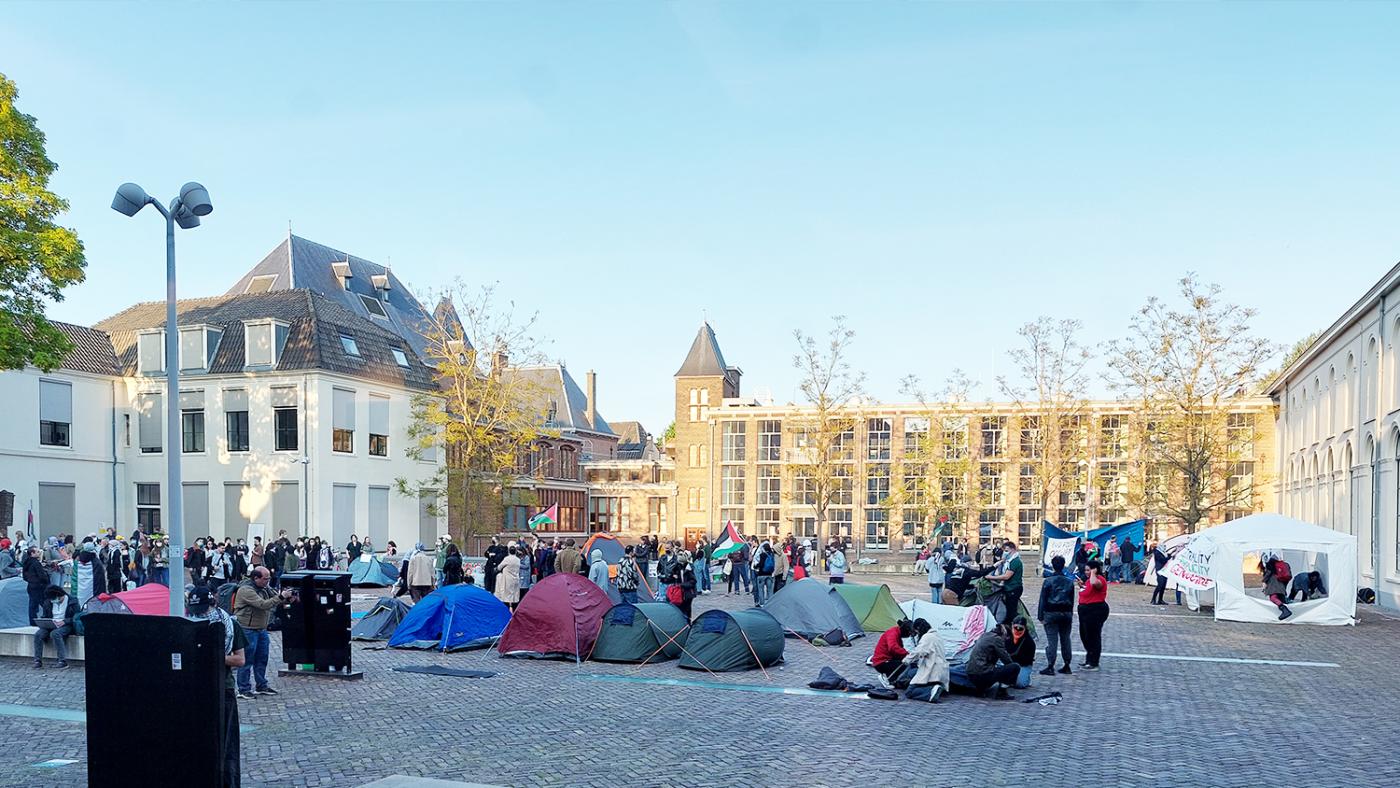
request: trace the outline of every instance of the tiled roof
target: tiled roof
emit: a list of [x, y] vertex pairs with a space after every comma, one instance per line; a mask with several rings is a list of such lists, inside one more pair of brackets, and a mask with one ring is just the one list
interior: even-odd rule
[[635, 421], [615, 421], [608, 424], [619, 437], [619, 446], [626, 444], [638, 444], [643, 443], [647, 434], [640, 422]]
[[[176, 303], [180, 326], [209, 325], [223, 330], [207, 374], [243, 373], [244, 369], [244, 320], [274, 319], [289, 324], [288, 335], [276, 368], [280, 371], [319, 369], [419, 389], [433, 389], [433, 374], [413, 348], [398, 335], [316, 293], [299, 289], [182, 300]], [[142, 330], [165, 326], [165, 305], [162, 301], [138, 304], [96, 325], [110, 335], [120, 369], [130, 376], [137, 372], [137, 333]], [[353, 336], [360, 353], [359, 358], [349, 355], [342, 346], [341, 335]], [[395, 348], [404, 351], [409, 367], [399, 366], [391, 351]]]
[[55, 321], [50, 321], [74, 346], [64, 359], [61, 368], [75, 371], [102, 375], [119, 376], [121, 372], [112, 344], [107, 334], [94, 328]]
[[504, 374], [525, 378], [534, 390], [534, 396], [539, 399], [539, 409], [542, 414], [554, 412], [554, 418], [546, 420], [546, 426], [556, 429], [584, 431], [606, 436], [615, 435], [609, 424], [595, 410], [595, 419], [590, 423], [587, 417], [587, 397], [563, 365], [510, 367]]
[[675, 373], [675, 377], [702, 376], [728, 376], [728, 368], [719, 347], [715, 334], [707, 321], [701, 327], [680, 369]]

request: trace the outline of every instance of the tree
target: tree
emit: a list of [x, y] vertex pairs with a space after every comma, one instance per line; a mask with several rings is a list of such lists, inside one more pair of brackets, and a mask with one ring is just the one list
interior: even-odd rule
[[798, 329], [793, 332], [799, 349], [793, 358], [793, 364], [800, 374], [799, 388], [807, 403], [795, 417], [787, 420], [785, 426], [790, 435], [794, 461], [789, 464], [793, 479], [788, 495], [795, 504], [812, 506], [815, 511], [816, 532], [819, 538], [829, 538], [837, 534], [826, 534], [827, 512], [834, 503], [851, 503], [855, 444], [855, 429], [859, 420], [858, 409], [863, 396], [864, 375], [851, 369], [848, 359], [855, 333], [847, 327], [843, 316], [835, 316], [824, 342]]
[[673, 419], [658, 438], [656, 439], [655, 443], [657, 450], [663, 450], [675, 440], [676, 429], [676, 425]]
[[945, 524], [954, 536], [974, 542], [982, 511], [995, 494], [992, 480], [982, 478], [980, 458], [970, 441], [971, 415], [976, 411], [968, 405], [973, 382], [959, 369], [954, 369], [940, 391], [929, 398], [917, 376], [907, 375], [901, 383], [901, 394], [920, 404], [918, 415], [905, 416], [903, 457], [901, 467], [902, 482], [895, 487], [888, 505], [916, 511], [923, 522], [927, 538], [937, 538]]
[[1276, 378], [1281, 375], [1321, 336], [1322, 331], [1315, 331], [1294, 343], [1284, 355], [1282, 361], [1274, 371], [1265, 377], [1265, 382], [1260, 386], [1261, 392]]
[[[399, 493], [416, 497], [421, 489], [444, 493], [453, 536], [462, 540], [501, 529], [501, 506], [507, 503], [525, 505], [533, 503], [531, 493], [516, 486], [522, 477], [537, 470], [534, 451], [539, 438], [558, 436], [548, 428], [550, 405], [541, 388], [526, 376], [516, 374], [511, 364], [528, 365], [544, 361], [532, 334], [537, 316], [516, 317], [513, 304], [498, 305], [493, 285], [472, 292], [459, 283], [445, 292], [423, 332], [437, 390], [413, 398], [407, 455], [416, 459], [434, 459], [440, 449], [445, 460], [430, 477], [417, 480], [397, 479]], [[460, 315], [453, 304], [464, 304]]]
[[1135, 429], [1135, 449], [1145, 482], [1131, 494], [1137, 507], [1150, 516], [1163, 516], [1179, 522], [1192, 533], [1200, 522], [1231, 508], [1251, 508], [1259, 478], [1252, 470], [1253, 420], [1232, 412], [1232, 403], [1258, 388], [1265, 362], [1277, 352], [1277, 346], [1250, 333], [1254, 310], [1223, 301], [1219, 285], [1201, 283], [1190, 273], [1178, 282], [1183, 305], [1175, 309], [1153, 296], [1132, 320], [1128, 336], [1110, 344], [1111, 385], [1141, 413]]
[[1083, 492], [1082, 466], [1087, 459], [1086, 426], [1090, 417], [1087, 395], [1087, 368], [1093, 356], [1076, 338], [1083, 325], [1075, 319], [1056, 320], [1043, 316], [1017, 330], [1024, 344], [1009, 353], [1018, 374], [1015, 380], [998, 377], [999, 388], [1012, 403], [1018, 418], [1020, 463], [1034, 471], [1019, 478], [1031, 478], [1041, 520], [1052, 519], [1050, 506], [1057, 498], [1073, 504], [1072, 497]]
[[83, 246], [73, 230], [56, 225], [55, 218], [68, 209], [68, 202], [47, 189], [49, 179], [58, 167], [45, 153], [45, 138], [33, 117], [16, 110], [17, 89], [14, 83], [0, 73], [0, 369], [19, 369], [31, 364], [47, 371], [59, 366], [72, 344], [44, 315], [45, 304], [62, 300], [62, 289], [84, 280], [85, 260]]

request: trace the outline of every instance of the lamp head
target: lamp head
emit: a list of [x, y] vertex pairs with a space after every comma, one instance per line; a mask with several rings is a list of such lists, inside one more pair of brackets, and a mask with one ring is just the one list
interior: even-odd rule
[[191, 229], [200, 226], [200, 219], [192, 212], [187, 207], [182, 205], [176, 212], [173, 217], [175, 221], [181, 229]]
[[115, 210], [129, 217], [133, 216], [138, 212], [151, 200], [142, 187], [134, 183], [126, 182], [117, 188], [111, 207]]
[[180, 203], [197, 217], [205, 216], [211, 213], [213, 208], [209, 195], [204, 186], [196, 182], [189, 182], [182, 187], [180, 193]]

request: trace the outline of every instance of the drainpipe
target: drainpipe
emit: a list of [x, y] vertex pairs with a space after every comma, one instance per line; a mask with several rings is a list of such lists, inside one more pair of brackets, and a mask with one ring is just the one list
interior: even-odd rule
[[[1380, 502], [1379, 471], [1381, 464], [1380, 456], [1384, 435], [1377, 434], [1375, 443], [1376, 449], [1373, 453], [1372, 462], [1371, 558], [1373, 579], [1378, 589], [1381, 582], [1381, 562], [1380, 517], [1379, 506]], [[1379, 343], [1377, 355], [1377, 371], [1376, 402], [1372, 403], [1378, 433], [1382, 425], [1383, 412], [1379, 405], [1383, 389], [1386, 369], [1384, 352], [1386, 337], [1386, 297], [1383, 292], [1380, 297]], [[1400, 467], [1400, 459], [1396, 463]]]
[[[302, 536], [310, 537], [309, 503], [311, 492], [309, 484], [310, 445], [309, 422], [308, 376], [303, 373], [302, 388], [301, 412], [302, 430], [301, 442], [302, 448], [302, 459], [301, 463], [303, 470], [302, 491], [303, 503]], [[290, 253], [290, 229], [289, 231], [289, 255]]]
[[111, 406], [109, 410], [111, 415], [111, 435], [112, 439], [111, 456], [112, 504], [112, 524], [117, 534], [121, 534], [123, 529], [118, 520], [118, 476], [117, 471], [118, 453], [117, 422], [118, 416], [116, 408], [117, 398], [117, 388], [118, 382], [114, 380], [111, 385]]

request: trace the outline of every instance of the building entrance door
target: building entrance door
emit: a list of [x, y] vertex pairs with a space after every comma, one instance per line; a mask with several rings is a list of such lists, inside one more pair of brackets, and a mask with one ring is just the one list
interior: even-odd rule
[[703, 526], [686, 526], [684, 529], [684, 547], [689, 551], [693, 551], [700, 538], [705, 536], [708, 530]]

